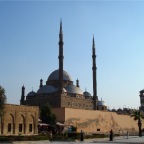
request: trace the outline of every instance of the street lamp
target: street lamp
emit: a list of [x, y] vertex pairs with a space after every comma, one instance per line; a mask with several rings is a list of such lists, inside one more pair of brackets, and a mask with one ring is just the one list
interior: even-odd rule
[[142, 137], [142, 124], [141, 117], [140, 108], [138, 111], [138, 121], [139, 133], [139, 137]]

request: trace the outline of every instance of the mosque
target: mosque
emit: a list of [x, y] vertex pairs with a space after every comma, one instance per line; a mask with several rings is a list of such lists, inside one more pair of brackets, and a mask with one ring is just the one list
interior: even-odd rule
[[[82, 91], [79, 85], [79, 81], [77, 78], [75, 85], [71, 77], [63, 68], [63, 62], [64, 58], [63, 51], [63, 47], [64, 43], [63, 40], [62, 21], [60, 22], [59, 41], [59, 57], [58, 55], [59, 63], [59, 68], [51, 73], [48, 78], [44, 85], [42, 78], [40, 81], [39, 88], [36, 92], [32, 91], [25, 95], [25, 88], [23, 85], [22, 87], [20, 103], [20, 106], [32, 107], [40, 107], [47, 103], [51, 105], [53, 111], [56, 115], [57, 121], [67, 126], [73, 126], [77, 127], [77, 131], [84, 130], [86, 132], [99, 133], [108, 133], [112, 128], [115, 133], [123, 133], [127, 131], [134, 133], [138, 131], [137, 122], [129, 115], [124, 115], [116, 113], [117, 112], [108, 111], [106, 105], [104, 101], [98, 99], [97, 92], [97, 76], [96, 57], [96, 53], [94, 36], [92, 42], [92, 72], [93, 92], [92, 96], [88, 91]], [[37, 117], [33, 118], [36, 120]], [[35, 122], [33, 126], [34, 129]]]
[[20, 102], [20, 105], [39, 106], [41, 106], [40, 107], [46, 103], [50, 104], [52, 108], [73, 108], [77, 109], [96, 110], [100, 110], [105, 111], [107, 110], [107, 106], [106, 106], [104, 101], [98, 99], [97, 92], [97, 83], [96, 74], [97, 74], [95, 45], [94, 37], [93, 36], [92, 49], [92, 60], [93, 66], [92, 64], [93, 82], [93, 95], [86, 91], [82, 91], [79, 85], [79, 81], [77, 78], [75, 86], [74, 83], [70, 75], [64, 70], [63, 69], [63, 62], [64, 58], [63, 53], [64, 48], [63, 47], [64, 43], [63, 40], [62, 21], [60, 23], [59, 42], [59, 57], [58, 55], [59, 63], [59, 68], [51, 73], [48, 78], [45, 85], [44, 83], [43, 85], [43, 81], [41, 78], [39, 88], [36, 93], [33, 90], [30, 92], [25, 96], [25, 88], [26, 87], [22, 86], [22, 90]]
[[[115, 112], [109, 111], [108, 112], [107, 107], [104, 101], [98, 99], [97, 92], [97, 78], [96, 80], [97, 71], [96, 62], [95, 45], [94, 36], [92, 43], [92, 66], [93, 92], [92, 96], [88, 91], [82, 91], [79, 85], [79, 81], [77, 78], [75, 86], [71, 76], [67, 72], [63, 70], [63, 62], [64, 58], [63, 53], [63, 44], [64, 46], [63, 38], [62, 25], [62, 21], [60, 22], [59, 43], [59, 57], [58, 55], [59, 63], [59, 68], [51, 73], [48, 78], [45, 85], [41, 78], [39, 88], [37, 92], [31, 91], [25, 97], [25, 88], [23, 85], [21, 94], [20, 105], [6, 104], [5, 109], [5, 113], [1, 120], [0, 125], [0, 134], [5, 135], [17, 135], [22, 134], [27, 135], [38, 134], [38, 129], [37, 124], [38, 126], [39, 112], [39, 107], [43, 106], [45, 103], [49, 103], [52, 107], [52, 111], [56, 114], [57, 121], [67, 126], [76, 126], [79, 132], [82, 130], [86, 132], [99, 133], [108, 133], [112, 128], [115, 133], [123, 134], [128, 131], [132, 134], [138, 131], [137, 121], [134, 120], [130, 115], [124, 114], [119, 114]], [[144, 89], [140, 93], [141, 105], [140, 109], [144, 111]], [[144, 122], [144, 120], [141, 121]]]
[[[99, 133], [108, 133], [112, 128], [115, 133], [123, 134], [128, 131], [133, 134], [133, 133], [138, 132], [138, 128], [137, 123], [130, 115], [124, 114], [119, 114], [115, 112], [109, 111], [108, 112], [107, 107], [104, 101], [98, 99], [97, 92], [97, 79], [96, 54], [94, 36], [92, 42], [92, 72], [93, 92], [92, 96], [88, 91], [82, 91], [79, 85], [79, 81], [77, 78], [75, 86], [71, 76], [67, 72], [63, 70], [63, 62], [64, 58], [63, 53], [63, 47], [64, 43], [63, 40], [62, 21], [60, 22], [59, 43], [59, 57], [58, 55], [59, 63], [59, 68], [51, 73], [48, 78], [45, 85], [41, 78], [39, 88], [36, 92], [32, 91], [25, 95], [25, 88], [23, 85], [21, 94], [20, 105], [6, 104], [5, 109], [5, 113], [1, 120], [0, 125], [0, 134], [5, 135], [17, 135], [22, 134], [29, 135], [38, 133], [38, 128], [37, 128], [39, 116], [39, 107], [43, 106], [44, 104], [48, 103], [52, 106], [52, 110], [56, 115], [58, 123], [59, 122], [66, 126], [75, 126], [79, 132], [82, 130], [86, 132]], [[141, 105], [140, 110], [144, 109], [144, 89], [140, 93]]]

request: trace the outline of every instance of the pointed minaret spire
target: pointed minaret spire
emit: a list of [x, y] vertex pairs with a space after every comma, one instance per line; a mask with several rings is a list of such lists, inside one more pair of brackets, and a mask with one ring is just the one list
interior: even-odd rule
[[93, 98], [95, 102], [94, 101], [95, 105], [94, 103], [94, 109], [96, 109], [96, 100], [98, 100], [97, 93], [97, 85], [96, 72], [97, 69], [96, 64], [96, 60], [95, 47], [94, 34], [93, 36], [92, 49], [92, 56], [93, 64], [92, 68], [93, 74]]
[[24, 103], [25, 97], [25, 88], [23, 84], [22, 89], [21, 97], [20, 104], [21, 105], [25, 104]]
[[63, 37], [62, 24], [62, 20], [61, 18], [60, 25], [60, 34], [59, 38], [61, 39], [58, 40], [63, 41]]
[[62, 94], [63, 86], [63, 58], [64, 60], [63, 51], [63, 43], [64, 45], [63, 39], [62, 24], [62, 20], [60, 21], [60, 25], [59, 40], [59, 58], [58, 56], [59, 60], [59, 90]]
[[77, 78], [76, 82], [76, 86], [79, 87], [79, 80]]

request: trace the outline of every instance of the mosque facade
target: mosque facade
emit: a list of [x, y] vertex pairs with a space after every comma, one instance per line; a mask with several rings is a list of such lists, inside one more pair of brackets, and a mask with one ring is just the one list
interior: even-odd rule
[[59, 63], [59, 68], [51, 73], [48, 78], [45, 85], [44, 83], [43, 85], [43, 81], [41, 78], [39, 88], [36, 93], [33, 91], [29, 92], [25, 97], [25, 88], [26, 87], [22, 86], [21, 98], [20, 101], [20, 105], [40, 106], [40, 107], [45, 104], [48, 103], [50, 104], [52, 108], [73, 108], [77, 109], [94, 110], [100, 110], [105, 111], [107, 110], [107, 106], [106, 106], [104, 101], [98, 99], [97, 92], [97, 81], [96, 74], [97, 76], [96, 58], [96, 54], [94, 37], [93, 36], [92, 47], [92, 70], [93, 76], [92, 74], [93, 82], [93, 95], [86, 91], [84, 93], [81, 89], [79, 85], [79, 81], [77, 78], [75, 86], [74, 83], [71, 77], [63, 68], [63, 62], [64, 58], [63, 53], [64, 48], [63, 47], [64, 43], [63, 40], [62, 21], [60, 22], [59, 41], [59, 57], [58, 55]]

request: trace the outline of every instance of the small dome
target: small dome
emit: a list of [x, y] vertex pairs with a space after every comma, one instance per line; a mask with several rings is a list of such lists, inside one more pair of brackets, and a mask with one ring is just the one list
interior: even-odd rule
[[116, 109], [112, 109], [112, 112], [116, 112]]
[[32, 91], [28, 93], [27, 96], [35, 96], [37, 94], [33, 91]]
[[120, 107], [117, 111], [123, 111]]
[[[63, 90], [62, 88], [63, 92], [67, 92], [67, 91], [64, 87]], [[58, 89], [57, 87], [55, 91], [57, 92], [59, 90], [59, 86]]]
[[75, 94], [79, 94], [83, 95], [83, 93], [81, 89], [80, 88], [73, 85], [69, 85], [64, 88], [66, 89], [68, 93]]
[[100, 106], [106, 106], [105, 102], [101, 100], [102, 101], [98, 101], [97, 105]]
[[46, 85], [42, 87], [37, 91], [37, 94], [43, 94], [46, 93], [44, 94], [48, 93], [52, 93], [56, 91], [56, 90], [53, 86], [49, 85]]
[[82, 94], [85, 96], [90, 96], [92, 95], [88, 92], [86, 91]]
[[[57, 70], [53, 71], [50, 75], [49, 74], [48, 81], [53, 80], [59, 80], [59, 70]], [[63, 70], [63, 80], [72, 81], [72, 80], [70, 76], [67, 72]]]
[[140, 93], [144, 93], [144, 89], [140, 91]]

